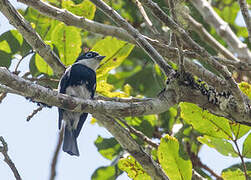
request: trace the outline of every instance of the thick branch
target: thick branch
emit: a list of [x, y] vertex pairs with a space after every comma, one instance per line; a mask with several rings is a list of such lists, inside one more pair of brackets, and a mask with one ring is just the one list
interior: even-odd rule
[[45, 44], [39, 35], [23, 17], [10, 3], [8, 0], [0, 0], [0, 10], [14, 27], [20, 32], [25, 39], [31, 46], [34, 50], [38, 52], [41, 57], [51, 66], [55, 75], [61, 76], [65, 70], [65, 68], [55, 53], [51, 50], [49, 45]]
[[[158, 114], [167, 111], [172, 106], [180, 102], [189, 102], [194, 103], [216, 115], [225, 117], [234, 121], [251, 126], [251, 114], [250, 105], [247, 112], [240, 113], [235, 110], [240, 106], [236, 102], [233, 97], [224, 99], [222, 96], [218, 104], [210, 102], [208, 96], [202, 94], [199, 90], [195, 90], [193, 86], [186, 86], [178, 84], [174, 86], [168, 85], [168, 88], [157, 98], [149, 98], [138, 101], [133, 100], [132, 102], [124, 101], [117, 102], [113, 100], [109, 101], [99, 100], [85, 100], [58, 93], [58, 92], [51, 90], [26, 80], [10, 73], [7, 69], [2, 67], [0, 70], [0, 83], [10, 87], [11, 93], [18, 94], [22, 96], [29, 97], [35, 101], [44, 103], [52, 106], [56, 106], [71, 111], [92, 113], [111, 114], [116, 117], [139, 116], [154, 114]], [[4, 90], [8, 91], [9, 87]], [[247, 103], [251, 104], [247, 99]]]
[[238, 58], [241, 59], [245, 60], [246, 62], [251, 63], [251, 53], [248, 48], [246, 44], [242, 43], [239, 39], [231, 29], [227, 23], [223, 20], [219, 16], [213, 9], [209, 3], [205, 0], [190, 0], [192, 3], [201, 14], [203, 16], [207, 23], [208, 23], [215, 28], [217, 33], [224, 39], [231, 48], [232, 51], [238, 54]]
[[9, 87], [4, 90], [8, 91], [9, 88], [11, 91], [10, 93], [18, 94], [25, 97], [29, 97], [33, 100], [47, 104], [51, 106], [56, 106], [70, 111], [83, 112], [93, 113], [97, 112], [107, 114], [112, 114], [115, 116], [123, 117], [128, 116], [138, 116], [150, 114], [158, 114], [165, 111], [176, 103], [174, 94], [170, 93], [168, 99], [164, 99], [156, 98], [143, 100], [136, 102], [117, 102], [113, 101], [93, 100], [85, 100], [77, 98], [62, 94], [26, 80], [11, 73], [4, 67], [0, 67], [0, 83]]

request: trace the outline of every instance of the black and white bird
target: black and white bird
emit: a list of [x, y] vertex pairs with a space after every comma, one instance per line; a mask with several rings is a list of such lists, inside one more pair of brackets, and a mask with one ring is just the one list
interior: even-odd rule
[[[66, 70], [60, 81], [58, 89], [60, 93], [67, 94], [76, 97], [86, 99], [93, 99], [96, 88], [96, 69], [98, 68], [101, 61], [106, 56], [101, 56], [96, 52], [91, 51], [79, 56], [73, 65]], [[77, 138], [86, 119], [88, 115], [88, 113], [71, 112], [58, 108], [59, 116], [59, 129], [61, 128], [62, 120], [64, 120], [64, 125], [65, 129], [64, 132], [63, 151], [71, 155], [79, 156], [79, 152], [77, 142]]]

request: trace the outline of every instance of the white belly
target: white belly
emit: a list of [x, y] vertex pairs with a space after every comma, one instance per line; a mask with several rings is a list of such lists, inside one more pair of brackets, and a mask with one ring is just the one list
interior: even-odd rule
[[[76, 97], [84, 99], [90, 99], [91, 97], [91, 92], [88, 91], [85, 85], [81, 85], [83, 86], [75, 86], [66, 88], [66, 94]], [[77, 127], [78, 122], [82, 113], [78, 113], [74, 112], [64, 111], [63, 115], [63, 119], [64, 119], [67, 125], [67, 127], [71, 129], [71, 128], [76, 129]]]
[[66, 90], [66, 94], [76, 97], [82, 98], [85, 99], [90, 99], [91, 97], [91, 92], [88, 91], [85, 85], [80, 85], [82, 86], [78, 85], [80, 86], [67, 87]]

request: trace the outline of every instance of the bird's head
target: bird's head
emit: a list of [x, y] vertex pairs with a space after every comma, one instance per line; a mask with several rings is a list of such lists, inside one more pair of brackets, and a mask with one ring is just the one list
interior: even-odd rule
[[101, 61], [101, 60], [105, 58], [105, 56], [102, 56], [97, 53], [97, 52], [96, 52], [91, 51], [87, 52], [79, 56], [75, 62], [76, 63], [82, 64], [94, 70], [94, 71], [98, 68]]

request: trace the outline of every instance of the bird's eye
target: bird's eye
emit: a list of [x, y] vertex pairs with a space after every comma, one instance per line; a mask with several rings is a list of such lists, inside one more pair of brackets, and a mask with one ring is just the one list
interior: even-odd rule
[[86, 56], [87, 57], [89, 58], [92, 57], [92, 53], [87, 53]]

